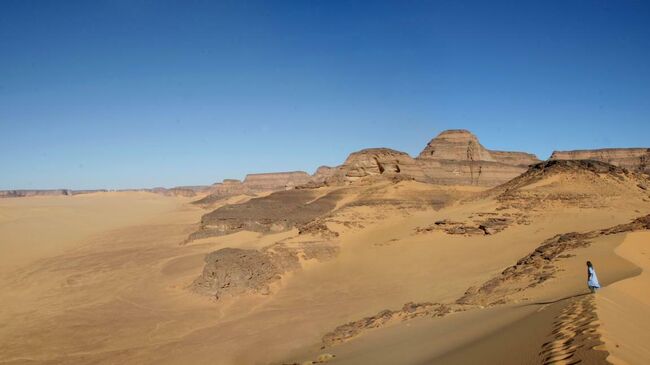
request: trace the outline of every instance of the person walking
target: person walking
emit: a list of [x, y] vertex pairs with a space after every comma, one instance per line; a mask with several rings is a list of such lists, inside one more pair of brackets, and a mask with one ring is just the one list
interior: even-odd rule
[[594, 268], [591, 262], [589, 261], [586, 262], [587, 266], [588, 279], [587, 282], [588, 286], [592, 294], [596, 292], [596, 290], [600, 288], [600, 285]]

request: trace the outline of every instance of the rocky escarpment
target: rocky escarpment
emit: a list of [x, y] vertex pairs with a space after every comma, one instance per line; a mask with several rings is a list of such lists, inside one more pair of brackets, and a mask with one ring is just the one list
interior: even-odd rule
[[267, 247], [261, 250], [232, 248], [224, 248], [213, 252], [205, 256], [205, 264], [202, 274], [191, 284], [191, 289], [198, 294], [211, 296], [217, 299], [227, 296], [235, 296], [243, 294], [255, 294], [266, 295], [270, 293], [272, 284], [280, 280], [283, 274], [299, 269], [301, 260], [315, 259], [321, 261], [335, 257], [339, 250], [337, 246], [326, 242], [303, 242], [297, 245], [286, 244], [281, 242]]
[[622, 167], [634, 172], [643, 172], [650, 175], [650, 148], [613, 148], [609, 149], [582, 150], [564, 151], [554, 151], [549, 159], [554, 160], [594, 160], [608, 163], [617, 166]]
[[533, 155], [521, 152], [491, 151], [480, 144], [476, 136], [466, 130], [446, 130], [431, 140], [416, 159], [425, 175], [434, 183], [444, 184], [494, 186], [505, 182], [524, 172], [528, 164], [540, 161]]

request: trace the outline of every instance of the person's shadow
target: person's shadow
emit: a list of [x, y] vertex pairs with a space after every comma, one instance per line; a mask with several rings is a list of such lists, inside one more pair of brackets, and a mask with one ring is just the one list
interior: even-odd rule
[[558, 299], [550, 301], [542, 302], [537, 302], [525, 304], [528, 305], [543, 305], [556, 303], [561, 301], [573, 298], [575, 298], [583, 296], [589, 295], [592, 293], [579, 293], [581, 294], [577, 294]]

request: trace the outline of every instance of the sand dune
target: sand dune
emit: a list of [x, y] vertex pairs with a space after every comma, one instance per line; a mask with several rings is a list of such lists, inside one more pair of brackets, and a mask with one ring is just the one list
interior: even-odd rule
[[[596, 294], [597, 312], [603, 324], [598, 328], [605, 342], [605, 348], [610, 354], [607, 360], [614, 364], [643, 364], [650, 363], [650, 331], [650, 319], [648, 315], [650, 311], [650, 232], [636, 232], [628, 235], [622, 244], [614, 251], [619, 255], [639, 267], [643, 270], [640, 275], [617, 282], [604, 288]], [[604, 264], [601, 269], [608, 269]]]

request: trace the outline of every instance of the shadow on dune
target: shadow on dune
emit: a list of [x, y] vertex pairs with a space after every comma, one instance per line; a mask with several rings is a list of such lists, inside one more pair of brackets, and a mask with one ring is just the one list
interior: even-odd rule
[[558, 299], [550, 301], [541, 302], [537, 302], [526, 304], [526, 306], [535, 305], [542, 305], [558, 303], [558, 302], [566, 300], [573, 298], [576, 298], [592, 294], [587, 292], [588, 293], [582, 293], [565, 297]]

